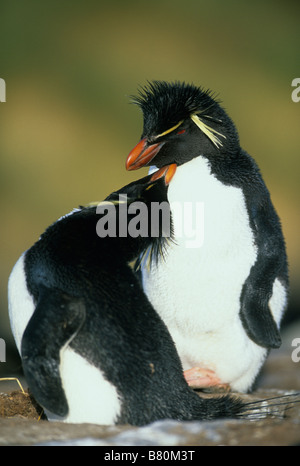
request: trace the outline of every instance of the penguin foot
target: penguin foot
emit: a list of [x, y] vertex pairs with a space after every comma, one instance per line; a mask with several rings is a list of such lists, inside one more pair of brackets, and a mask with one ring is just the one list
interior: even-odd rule
[[184, 371], [184, 375], [185, 379], [190, 387], [194, 389], [208, 389], [213, 392], [229, 392], [230, 388], [229, 384], [223, 383], [221, 381], [212, 370], [198, 367], [195, 367]]

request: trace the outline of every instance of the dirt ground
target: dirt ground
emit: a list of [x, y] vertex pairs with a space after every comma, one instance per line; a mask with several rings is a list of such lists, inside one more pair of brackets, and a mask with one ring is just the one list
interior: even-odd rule
[[36, 445], [41, 446], [150, 446], [215, 446], [219, 445], [238, 446], [295, 446], [300, 445], [300, 396], [296, 394], [295, 398], [290, 392], [271, 389], [257, 392], [250, 395], [241, 395], [245, 401], [262, 400], [289, 394], [292, 398], [289, 404], [276, 407], [269, 410], [269, 402], [264, 401], [265, 417], [258, 420], [225, 420], [202, 422], [183, 422], [168, 420], [162, 420], [140, 428], [127, 425], [119, 426], [102, 426], [90, 424], [66, 424], [59, 422], [48, 422], [44, 417], [43, 412], [31, 396], [18, 390], [7, 394], [0, 394], [0, 446]]
[[24, 393], [20, 390], [16, 390], [9, 393], [0, 393], [0, 417], [11, 418], [17, 416], [28, 419], [37, 420], [44, 418], [43, 415], [43, 410], [37, 403], [27, 390]]

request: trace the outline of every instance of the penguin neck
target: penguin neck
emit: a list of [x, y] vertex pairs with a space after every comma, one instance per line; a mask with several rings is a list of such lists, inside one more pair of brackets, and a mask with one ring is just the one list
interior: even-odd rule
[[188, 162], [178, 166], [175, 174], [169, 186], [168, 193], [168, 200], [170, 203], [175, 202], [191, 202], [199, 200], [199, 191], [202, 191], [201, 181], [205, 178], [212, 175], [209, 160], [201, 155], [199, 155]]
[[207, 201], [207, 197], [215, 196], [219, 195], [215, 191], [214, 186], [216, 178], [211, 171], [210, 163], [207, 158], [200, 155], [188, 162], [179, 166], [169, 186], [167, 195], [171, 211], [174, 235], [174, 239], [177, 244], [183, 244], [188, 247], [193, 247], [192, 238], [197, 230], [197, 247], [201, 246], [202, 237], [201, 233], [203, 226], [204, 205]]

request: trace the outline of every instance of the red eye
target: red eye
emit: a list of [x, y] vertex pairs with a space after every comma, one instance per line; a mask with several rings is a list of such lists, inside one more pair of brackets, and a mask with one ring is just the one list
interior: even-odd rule
[[177, 131], [177, 135], [183, 134], [187, 131], [184, 129], [178, 132]]

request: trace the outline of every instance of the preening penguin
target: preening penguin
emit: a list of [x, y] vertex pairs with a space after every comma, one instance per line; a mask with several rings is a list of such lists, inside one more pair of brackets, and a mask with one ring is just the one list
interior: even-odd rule
[[[251, 389], [267, 355], [270, 348], [278, 348], [281, 343], [279, 331], [280, 322], [287, 304], [288, 278], [287, 260], [284, 240], [279, 219], [271, 201], [267, 187], [253, 158], [240, 147], [238, 134], [234, 124], [212, 94], [193, 85], [178, 82], [170, 83], [155, 81], [142, 89], [134, 101], [142, 109], [144, 121], [142, 138], [126, 159], [126, 168], [131, 171], [150, 164], [160, 168], [169, 164], [177, 164], [177, 170], [168, 188], [167, 197], [171, 207], [175, 240], [170, 246], [166, 260], [157, 262], [150, 270], [142, 266], [143, 288], [154, 308], [164, 320], [176, 345], [189, 385], [200, 387], [227, 384], [234, 390], [246, 392]], [[191, 245], [189, 234], [184, 230], [184, 209], [189, 203], [192, 207], [192, 212], [197, 213], [197, 205], [201, 204], [203, 237], [198, 244]]]
[[[132, 236], [128, 235], [121, 236], [118, 230], [116, 235], [96, 235], [97, 223], [105, 215], [112, 216], [111, 221], [120, 220], [121, 210], [125, 205], [128, 225], [135, 215], [134, 209], [130, 208], [135, 200], [144, 202], [147, 207], [155, 200], [166, 200], [167, 183], [174, 175], [174, 167], [165, 167], [162, 171], [132, 184], [113, 194], [100, 207], [107, 207], [107, 213], [95, 206], [77, 209], [51, 225], [34, 245], [22, 255], [12, 271], [9, 282], [9, 310], [12, 329], [21, 355], [24, 372], [30, 389], [37, 401], [45, 408], [48, 418], [71, 422], [88, 422], [102, 424], [125, 423], [140, 425], [162, 418], [171, 418], [182, 420], [241, 416], [245, 408], [241, 400], [228, 396], [212, 399], [202, 399], [189, 387], [184, 378], [181, 363], [167, 328], [146, 297], [132, 268], [134, 262], [144, 255], [149, 248], [153, 250], [152, 258], [154, 264], [163, 250], [169, 248], [168, 235], [164, 236], [163, 228], [158, 228], [156, 238], [149, 234]], [[128, 203], [123, 203], [126, 194]], [[146, 209], [146, 216], [152, 210]]]

